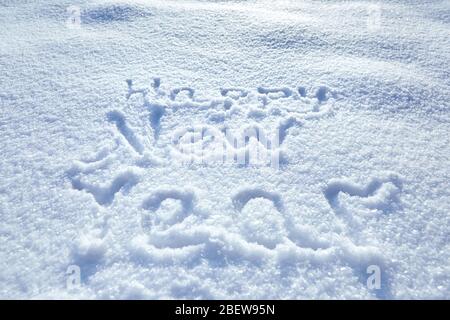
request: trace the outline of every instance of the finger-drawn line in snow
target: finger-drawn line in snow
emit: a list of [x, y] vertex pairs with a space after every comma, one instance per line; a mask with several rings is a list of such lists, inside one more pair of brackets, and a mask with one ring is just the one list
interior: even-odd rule
[[[184, 88], [173, 89], [170, 94], [170, 98], [167, 99], [165, 91], [160, 89], [161, 83], [161, 79], [156, 77], [152, 79], [151, 88], [143, 88], [135, 89], [133, 82], [131, 79], [126, 80], [128, 87], [128, 92], [126, 95], [126, 99], [129, 100], [133, 95], [138, 94], [142, 95], [143, 102], [143, 106], [148, 110], [149, 114], [149, 122], [151, 127], [153, 131], [155, 140], [159, 138], [161, 118], [165, 115], [166, 109], [170, 104], [169, 100], [174, 101], [179, 93], [183, 91], [187, 91], [191, 92], [189, 87]], [[153, 92], [154, 98], [149, 99], [149, 95]]]
[[[314, 98], [322, 104], [332, 98], [336, 98], [336, 93], [327, 86], [321, 85], [315, 89], [311, 89], [312, 95], [309, 94], [309, 90], [304, 86], [299, 86], [294, 89], [287, 87], [268, 87], [260, 86], [253, 90], [237, 87], [225, 87], [219, 89], [221, 98], [231, 98], [237, 102], [247, 103], [253, 100], [257, 101], [264, 97], [266, 102], [282, 100], [284, 101], [291, 100], [300, 100], [307, 97]], [[154, 77], [149, 87], [139, 88], [135, 88], [134, 83], [132, 79], [127, 79], [126, 82], [128, 87], [128, 91], [126, 95], [128, 101], [133, 95], [138, 94], [148, 101], [149, 97], [153, 94], [153, 98], [163, 98], [175, 101], [180, 93], [186, 92], [186, 98], [195, 102], [204, 102], [207, 100], [194, 97], [195, 89], [188, 86], [183, 86], [176, 88], [168, 89], [163, 88], [161, 84], [161, 78]], [[250, 98], [244, 101], [239, 101], [244, 98]], [[215, 100], [220, 99], [217, 97], [210, 100]]]
[[133, 130], [127, 125], [125, 117], [121, 112], [117, 111], [112, 111], [107, 113], [108, 121], [115, 124], [117, 129], [120, 133], [125, 139], [128, 143], [137, 153], [142, 154], [144, 150], [144, 147], [136, 136]]
[[272, 88], [258, 87], [257, 89], [258, 93], [265, 95], [266, 95], [271, 99], [290, 98], [293, 94], [293, 93], [292, 89], [286, 87], [276, 88]]
[[[235, 210], [237, 212], [236, 221], [239, 227], [241, 236], [247, 241], [251, 243], [255, 243], [271, 250], [275, 250], [277, 246], [290, 241], [286, 228], [285, 213], [284, 206], [280, 195], [276, 192], [272, 192], [256, 187], [241, 188], [231, 199]], [[247, 213], [248, 206], [255, 210], [250, 213]]]
[[[143, 97], [144, 102], [151, 112], [153, 105], [160, 106], [164, 106], [164, 108], [158, 108], [159, 120], [164, 114], [161, 110], [167, 108], [175, 111], [181, 108], [209, 109], [219, 111], [221, 110], [216, 107], [222, 107], [224, 111], [228, 111], [234, 106], [238, 109], [247, 109], [246, 106], [259, 105], [263, 109], [258, 111], [251, 109], [248, 113], [247, 117], [263, 117], [267, 116], [265, 109], [269, 107], [273, 103], [281, 104], [280, 107], [288, 113], [309, 119], [318, 118], [330, 113], [332, 103], [328, 100], [336, 98], [335, 91], [325, 86], [320, 86], [310, 94], [306, 87], [298, 86], [295, 90], [288, 87], [257, 87], [255, 91], [237, 87], [219, 88], [220, 96], [213, 98], [195, 98], [195, 89], [188, 86], [184, 86], [172, 89], [163, 88], [160, 78], [153, 78], [153, 82], [149, 87], [136, 89], [132, 80], [127, 80], [128, 92], [126, 96], [128, 101], [132, 95], [139, 94]], [[237, 112], [229, 112], [220, 117], [217, 115], [213, 116], [214, 121], [223, 121]], [[187, 94], [181, 96], [184, 91]], [[307, 106], [306, 110], [302, 109]]]
[[244, 98], [248, 96], [249, 92], [247, 90], [240, 88], [223, 88], [219, 90], [221, 91], [220, 92], [223, 97], [230, 97], [235, 100], [239, 100], [240, 98]]
[[256, 165], [270, 165], [276, 168], [280, 166], [280, 156], [284, 162], [280, 147], [286, 137], [288, 129], [298, 123], [294, 118], [281, 121], [276, 131], [269, 137], [259, 125], [252, 125], [237, 133], [225, 127], [220, 130], [209, 125], [183, 128], [175, 131], [172, 140], [173, 149], [172, 158], [186, 163], [221, 164]]
[[134, 89], [133, 81], [131, 79], [127, 79], [126, 82], [128, 87], [128, 91], [126, 95], [126, 98], [127, 100], [131, 98], [131, 96], [135, 95], [136, 94], [140, 94], [144, 98], [146, 97], [148, 93], [148, 89], [140, 88], [142, 89]]
[[263, 198], [273, 202], [278, 211], [283, 212], [284, 208], [283, 204], [281, 200], [281, 197], [278, 193], [266, 191], [260, 188], [245, 188], [236, 193], [232, 198], [233, 204], [236, 210], [241, 211], [248, 202], [253, 199], [259, 198]]
[[[334, 263], [338, 258], [347, 261], [355, 269], [371, 263], [383, 264], [384, 260], [376, 248], [355, 245], [348, 239], [335, 234], [331, 240], [317, 237], [314, 229], [307, 226], [298, 226], [290, 219], [288, 210], [284, 207], [280, 194], [260, 188], [241, 189], [231, 197], [233, 206], [238, 215], [250, 209], [249, 205], [258, 199], [272, 204], [284, 222], [283, 227], [286, 232], [285, 238], [278, 242], [249, 241], [243, 232], [231, 232], [226, 227], [216, 225], [208, 221], [197, 221], [196, 197], [194, 192], [168, 188], [158, 190], [143, 201], [142, 208], [145, 212], [142, 217], [144, 233], [132, 239], [130, 249], [136, 254], [154, 261], [169, 263], [180, 263], [205, 259], [213, 263], [222, 259], [238, 263], [255, 262], [259, 263], [271, 259], [281, 264], [306, 260], [322, 263]], [[162, 131], [161, 121], [165, 115], [173, 115], [182, 108], [192, 107], [192, 110], [222, 108], [229, 111], [232, 106], [244, 106], [251, 101], [266, 96], [268, 106], [275, 103], [283, 107], [285, 102], [293, 102], [292, 107], [296, 108], [303, 99], [313, 101], [311, 110], [300, 115], [285, 107], [286, 113], [279, 116], [277, 129], [280, 133], [279, 144], [267, 144], [266, 150], [274, 151], [285, 141], [291, 128], [302, 125], [306, 119], [328, 112], [329, 100], [333, 98], [328, 89], [319, 89], [311, 95], [304, 86], [295, 89], [283, 88], [259, 88], [255, 91], [233, 88], [220, 90], [221, 97], [201, 100], [194, 92], [183, 88], [168, 90], [164, 89], [159, 78], [155, 78], [148, 89], [136, 89], [130, 79], [128, 83], [129, 91], [126, 98], [130, 100], [133, 95], [141, 95], [150, 114], [150, 121], [146, 122], [155, 131], [155, 137], [166, 134]], [[94, 158], [93, 164], [78, 164], [78, 168], [71, 170], [70, 178], [74, 189], [90, 193], [101, 206], [113, 204], [116, 193], [128, 190], [139, 181], [139, 175], [119, 174], [111, 183], [98, 186], [84, 182], [84, 175], [102, 168], [118, 158], [102, 155]], [[389, 182], [398, 187], [394, 182], [389, 181], [378, 186], [352, 189], [341, 183], [331, 181], [325, 193], [330, 203], [338, 203], [339, 192], [363, 197], [370, 207], [370, 198], [387, 193], [386, 199], [394, 199], [395, 192], [390, 192]], [[113, 111], [108, 114], [108, 120], [116, 126], [118, 132], [126, 143], [137, 153], [133, 157], [143, 156], [148, 146], [142, 143], [135, 130], [136, 122], [130, 121], [134, 126], [128, 125], [125, 114], [130, 117], [134, 114], [118, 111]], [[234, 137], [227, 137], [224, 133], [224, 126], [218, 127], [205, 125], [201, 132], [205, 134], [205, 127], [215, 132], [202, 142], [208, 148], [218, 141], [223, 142], [236, 152], [239, 148]], [[236, 136], [245, 137], [242, 150], [250, 146], [252, 141], [261, 142], [265, 135], [262, 124], [257, 123], [247, 127]], [[192, 126], [184, 129], [179, 145], [191, 143], [194, 133]], [[174, 211], [170, 205], [174, 203], [178, 206]], [[225, 117], [231, 117], [234, 113], [230, 112]]]
[[79, 172], [78, 173], [76, 169], [69, 172], [69, 178], [74, 189], [80, 191], [84, 191], [92, 195], [97, 203], [103, 206], [107, 206], [111, 204], [114, 200], [116, 194], [120, 191], [125, 192], [129, 192], [139, 181], [139, 175], [132, 170], [128, 169], [120, 173], [109, 183], [101, 185], [96, 185], [91, 183], [85, 182], [81, 179]]
[[[301, 258], [316, 259], [322, 259], [326, 254], [335, 254], [331, 244], [323, 240], [315, 239], [314, 235], [309, 234], [307, 229], [294, 229], [284, 216], [285, 212], [280, 195], [275, 192], [269, 192], [259, 188], [247, 188], [241, 190], [231, 198], [236, 211], [241, 212], [250, 201], [257, 199], [265, 199], [273, 203], [278, 213], [282, 215], [286, 236], [277, 243], [268, 243], [263, 240], [249, 241], [244, 233], [233, 233], [225, 230], [219, 226], [212, 226], [204, 224], [196, 224], [187, 228], [181, 227], [179, 223], [184, 220], [179, 218], [171, 224], [169, 229], [165, 228], [163, 232], [159, 229], [146, 235], [145, 246], [150, 258], [160, 257], [164, 254], [170, 257], [167, 262], [171, 262], [175, 255], [181, 254], [181, 249], [185, 248], [192, 254], [195, 247], [198, 256], [207, 257], [212, 254], [214, 256], [219, 253], [230, 259], [246, 259], [256, 262], [260, 262], [268, 258], [284, 259], [283, 250], [293, 251], [294, 257], [296, 251]], [[172, 190], [170, 196], [158, 194], [150, 198], [150, 209], [154, 213], [160, 205], [162, 199], [174, 198], [179, 199], [186, 199], [186, 193], [182, 193]], [[191, 207], [188, 208], [187, 212], [191, 212]], [[189, 194], [189, 204], [192, 194]], [[159, 224], [152, 224], [153, 228]], [[304, 246], [298, 244], [300, 241]]]
[[[94, 155], [84, 159], [73, 161], [72, 165], [66, 172], [66, 176], [70, 182], [73, 189], [81, 192], [85, 192], [92, 195], [94, 199], [99, 205], [108, 206], [114, 202], [116, 194], [121, 191], [125, 196], [135, 186], [140, 182], [140, 168], [147, 169], [151, 167], [158, 167], [162, 165], [163, 161], [156, 157], [146, 154], [137, 154], [133, 151], [123, 160], [120, 155], [124, 148], [130, 150], [126, 145], [124, 146], [119, 139], [115, 139], [114, 145], [101, 147]], [[111, 182], [102, 184], [85, 182], [88, 176], [93, 176], [96, 181], [99, 179], [95, 176], [99, 173], [106, 170], [111, 171], [110, 167], [119, 161], [124, 169], [114, 176]]]
[[108, 214], [99, 210], [83, 228], [80, 232], [77, 238], [71, 248], [71, 259], [73, 260], [73, 264], [84, 266], [84, 273], [85, 277], [95, 273], [95, 266], [101, 261], [108, 250], [107, 237], [109, 231]]
[[[238, 214], [237, 219], [242, 220], [242, 215], [248, 204], [259, 199], [272, 203], [284, 222], [282, 226], [286, 232], [281, 234], [281, 238], [267, 239], [253, 239], [243, 232], [235, 232], [221, 226], [199, 221], [182, 226], [183, 218], [175, 219], [169, 228], [159, 229], [153, 225], [149, 232], [134, 237], [130, 242], [130, 252], [140, 261], [146, 260], [152, 263], [175, 264], [195, 264], [205, 260], [213, 264], [222, 263], [226, 264], [235, 263], [252, 263], [259, 264], [272, 261], [280, 265], [295, 263], [302, 261], [310, 261], [314, 263], [335, 263], [340, 259], [346, 262], [355, 272], [364, 284], [365, 280], [361, 273], [370, 265], [375, 264], [384, 268], [386, 264], [385, 259], [378, 249], [370, 246], [358, 246], [348, 239], [337, 234], [332, 234], [330, 238], [319, 238], [312, 228], [306, 226], [300, 227], [295, 226], [291, 220], [286, 218], [286, 209], [282, 202], [281, 195], [275, 192], [256, 187], [249, 187], [238, 190], [231, 198], [234, 207]], [[186, 202], [190, 213], [192, 193], [185, 193], [173, 190], [168, 190], [164, 192], [157, 192], [148, 199], [150, 211], [154, 212], [165, 199], [173, 198]]]
[[[385, 267], [386, 261], [377, 249], [364, 246], [355, 246], [352, 241], [337, 234], [333, 235], [333, 240], [319, 238], [314, 229], [307, 226], [297, 226], [292, 219], [284, 205], [280, 194], [273, 191], [268, 191], [258, 187], [247, 187], [239, 190], [232, 198], [233, 205], [238, 213], [237, 221], [252, 225], [241, 232], [241, 236], [248, 242], [265, 247], [272, 254], [282, 261], [283, 251], [290, 247], [288, 256], [294, 252], [310, 251], [310, 256], [306, 259], [325, 261], [333, 257], [342, 259], [349, 263], [360, 280], [365, 284], [364, 273], [367, 267], [373, 263]], [[278, 219], [267, 210], [271, 205], [262, 202], [254, 203], [247, 218], [243, 216], [249, 203], [258, 200], [263, 200], [272, 203], [282, 221]], [[376, 292], [377, 296], [389, 296], [388, 286], [385, 281], [385, 287], [382, 293]], [[297, 256], [285, 257], [292, 262], [298, 260], [304, 260], [306, 256]], [[257, 216], [260, 212], [271, 217], [266, 221], [264, 216]], [[279, 222], [278, 227], [273, 227]], [[387, 272], [383, 271], [385, 277]]]
[[[169, 227], [181, 222], [190, 214], [191, 214], [194, 208], [196, 198], [193, 192], [189, 191], [170, 189], [163, 189], [155, 192], [145, 200], [142, 205], [142, 209], [151, 213], [145, 213], [142, 218], [142, 224], [145, 229], [150, 229], [154, 227]], [[177, 209], [171, 214], [163, 213], [163, 215], [158, 215], [157, 212], [161, 207], [161, 205], [167, 200], [175, 200], [180, 203], [181, 207]]]
[[[323, 191], [325, 197], [333, 210], [340, 218], [345, 220], [346, 225], [351, 229], [356, 228], [352, 231], [353, 237], [355, 232], [359, 234], [359, 229], [364, 226], [364, 222], [359, 217], [348, 210], [340, 201], [339, 196], [342, 193], [346, 194], [351, 197], [359, 198], [362, 205], [369, 209], [378, 210], [384, 213], [389, 212], [400, 205], [400, 201], [399, 197], [403, 188], [403, 182], [400, 176], [394, 173], [386, 173], [370, 178], [366, 185], [357, 184], [348, 179], [331, 179]], [[366, 267], [372, 264], [382, 266], [383, 274], [383, 289], [374, 292], [377, 297], [382, 299], [391, 297], [390, 287], [387, 280], [389, 276], [386, 272], [387, 268], [384, 259], [379, 262], [366, 264]], [[361, 265], [359, 278], [364, 282], [366, 278], [364, 269]], [[351, 240], [346, 241], [351, 242]]]
[[297, 89], [297, 91], [301, 98], [302, 97], [306, 97], [307, 93], [307, 89], [305, 87], [301, 86], [300, 85]]
[[80, 23], [87, 24], [97, 24], [116, 23], [130, 21], [140, 18], [153, 16], [153, 13], [149, 9], [142, 6], [137, 5], [125, 4], [113, 3], [115, 4], [90, 4], [81, 10], [79, 20], [80, 18]]
[[176, 100], [177, 97], [180, 93], [185, 92], [186, 92], [188, 98], [192, 99], [194, 98], [195, 90], [189, 87], [183, 87], [179, 88], [176, 88], [171, 90], [170, 94], [170, 98], [172, 101]]
[[[232, 197], [232, 202], [235, 209], [239, 214], [238, 222], [243, 220], [241, 215], [251, 201], [262, 200], [270, 202], [266, 204], [260, 202], [259, 206], [254, 207], [259, 213], [262, 210], [267, 210], [271, 205], [277, 212], [276, 216], [271, 216], [274, 221], [265, 221], [269, 224], [274, 224], [276, 219], [280, 222], [279, 230], [283, 235], [283, 239], [279, 239], [279, 244], [286, 243], [292, 243], [299, 247], [314, 250], [330, 249], [331, 244], [325, 241], [318, 239], [311, 228], [295, 226], [283, 203], [281, 195], [278, 192], [268, 191], [258, 187], [246, 187], [240, 189]], [[263, 241], [256, 239], [257, 243], [261, 244], [271, 249], [275, 249], [277, 244], [273, 243], [269, 246], [267, 246], [267, 241]], [[264, 217], [261, 217], [257, 224], [259, 226], [263, 223]], [[267, 234], [263, 234], [263, 238], [267, 238]], [[247, 232], [243, 232], [244, 237]], [[269, 229], [268, 225], [265, 229]]]
[[328, 202], [333, 209], [339, 210], [342, 206], [339, 200], [339, 193], [345, 193], [353, 197], [360, 197], [363, 204], [370, 209], [377, 209], [383, 211], [389, 210], [392, 205], [398, 202], [398, 197], [402, 190], [402, 180], [396, 173], [389, 173], [376, 177], [372, 177], [365, 186], [359, 185], [347, 179], [332, 179], [325, 188], [323, 192]]
[[[143, 88], [136, 88], [132, 80], [127, 80], [128, 89], [127, 100], [137, 93], [143, 97], [143, 105], [149, 113], [149, 121], [155, 143], [159, 140], [162, 133], [165, 137], [168, 133], [160, 130], [168, 130], [162, 121], [168, 116], [167, 121], [180, 121], [176, 117], [177, 111], [184, 115], [191, 113], [201, 114], [200, 110], [208, 110], [205, 119], [206, 123], [213, 124], [225, 125], [227, 119], [232, 119], [234, 115], [241, 115], [246, 113], [246, 117], [255, 119], [258, 123], [262, 120], [270, 117], [269, 123], [275, 121], [273, 117], [281, 119], [276, 129], [279, 139], [278, 146], [283, 143], [289, 128], [304, 121], [321, 118], [331, 114], [333, 102], [328, 101], [336, 96], [333, 91], [327, 87], [321, 86], [310, 94], [305, 87], [300, 86], [295, 89], [287, 87], [258, 87], [255, 91], [237, 87], [220, 88], [220, 97], [199, 98], [195, 96], [195, 90], [188, 86], [183, 86], [172, 89], [162, 86], [160, 78], [153, 78], [150, 86]], [[116, 119], [117, 128], [136, 151], [142, 154], [144, 148], [132, 130], [126, 126], [123, 116]], [[235, 147], [225, 144], [224, 147], [238, 154], [244, 152], [248, 154], [249, 150], [239, 150]], [[257, 125], [253, 125], [259, 132], [263, 129]], [[276, 149], [268, 147], [267, 151]], [[261, 143], [261, 139], [255, 138]]]
[[[191, 190], [166, 188], [162, 188], [157, 190], [143, 201], [141, 207], [144, 211], [141, 216], [141, 224], [143, 233], [134, 238], [131, 243], [133, 248], [136, 244], [141, 253], [152, 257], [160, 262], [172, 262], [178, 258], [184, 261], [191, 260], [206, 239], [189, 233], [194, 229], [202, 227], [196, 219], [201, 218], [201, 213], [195, 208], [197, 200], [195, 192]], [[179, 208], [163, 208], [166, 201], [171, 201], [180, 204]], [[183, 224], [188, 218], [192, 218], [187, 226]]]
[[[268, 102], [272, 101], [280, 101], [297, 100], [309, 95], [305, 87], [299, 87], [295, 90], [285, 87], [259, 87], [254, 91], [236, 87], [224, 88], [220, 89], [221, 98], [199, 99], [194, 96], [194, 89], [184, 86], [169, 90], [162, 87], [160, 78], [154, 77], [148, 87], [142, 88], [136, 88], [132, 79], [127, 80], [128, 91], [126, 97], [128, 101], [135, 94], [143, 97], [143, 106], [148, 110], [150, 127], [153, 131], [155, 140], [159, 138], [161, 127], [161, 119], [167, 114], [166, 109], [171, 109], [172, 113], [177, 111], [180, 106], [189, 106], [203, 108], [212, 108], [221, 107], [227, 110], [223, 119], [236, 113], [230, 109], [233, 104], [245, 105], [253, 99], [257, 101], [261, 96], [266, 97]], [[258, 161], [251, 164], [274, 163], [280, 161], [280, 147], [284, 142], [290, 128], [302, 125], [302, 120], [323, 113], [320, 108], [302, 117], [290, 112], [279, 120], [275, 132], [275, 137], [270, 138], [259, 124], [250, 125], [237, 134], [225, 127], [217, 128], [210, 126], [205, 126], [206, 130], [202, 130], [201, 139], [205, 138], [205, 132], [209, 133], [205, 139], [201, 141], [201, 157], [224, 158], [224, 154], [230, 155], [232, 159], [243, 159], [242, 164], [247, 165], [251, 163], [252, 152], [261, 152], [267, 159], [263, 161]], [[97, 187], [93, 185], [83, 183], [78, 175], [91, 173], [109, 164], [118, 157], [111, 155], [91, 166], [78, 161], [77, 167], [82, 170], [75, 174], [76, 168], [69, 169], [72, 185], [75, 189], [84, 190], [93, 194], [97, 202], [101, 204], [108, 204], [112, 202], [113, 196], [128, 183], [121, 178], [117, 178], [110, 186]], [[146, 156], [148, 148], [147, 139], [140, 138], [135, 129], [129, 125], [125, 115], [122, 111], [114, 110], [107, 113], [107, 118], [110, 123], [114, 124], [117, 131], [130, 148], [137, 153], [138, 157], [132, 156], [133, 160], [130, 166], [147, 167], [155, 165], [157, 161]], [[317, 102], [314, 108], [320, 105], [326, 105], [327, 100], [334, 95], [329, 88], [323, 86], [318, 88], [314, 95]], [[198, 156], [198, 154], [188, 154], [192, 149], [190, 145], [191, 141], [186, 136], [196, 134], [191, 130], [185, 130], [186, 137], [180, 136], [181, 140], [174, 143], [188, 151], [187, 156]], [[216, 154], [214, 148], [221, 145], [226, 149], [222, 155]], [[184, 91], [188, 95], [179, 95]], [[278, 141], [272, 141], [276, 137]], [[185, 102], [180, 104], [180, 100]]]
[[320, 86], [317, 90], [315, 94], [315, 96], [319, 102], [323, 103], [323, 102], [327, 101], [330, 97], [330, 95], [331, 93], [329, 88], [325, 86]]

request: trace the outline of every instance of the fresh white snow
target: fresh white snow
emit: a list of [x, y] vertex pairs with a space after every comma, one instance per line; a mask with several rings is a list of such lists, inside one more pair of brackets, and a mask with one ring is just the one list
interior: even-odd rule
[[[351, 299], [381, 299], [450, 298], [450, 0], [345, 1], [179, 0], [32, 1], [0, 0], [0, 298], [131, 299], [190, 298], [199, 299]], [[380, 289], [368, 286], [372, 270], [380, 269]]]

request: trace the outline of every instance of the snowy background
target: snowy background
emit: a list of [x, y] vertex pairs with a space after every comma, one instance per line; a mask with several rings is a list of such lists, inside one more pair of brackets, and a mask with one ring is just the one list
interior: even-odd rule
[[[359, 298], [363, 299], [450, 298], [450, 1], [264, 1], [152, 0], [74, 1], [0, 0], [0, 298], [136, 299], [191, 298], [228, 299]], [[227, 146], [227, 151], [239, 156], [258, 146], [260, 137], [253, 137], [240, 149], [228, 142], [224, 131], [244, 132], [250, 127], [271, 136], [280, 131], [280, 146], [268, 151], [279, 153], [279, 169], [269, 163], [213, 164], [215, 142]], [[201, 139], [199, 150], [180, 153], [180, 146], [202, 131], [215, 132], [214, 139]], [[370, 265], [381, 270], [381, 289], [367, 287]]]

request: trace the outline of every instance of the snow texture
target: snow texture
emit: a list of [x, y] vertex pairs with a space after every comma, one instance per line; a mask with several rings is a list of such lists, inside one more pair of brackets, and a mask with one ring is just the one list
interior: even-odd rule
[[[387, 299], [450, 298], [450, 0], [409, 1], [267, 1], [159, 0], [31, 1], [0, 0], [0, 216], [0, 298], [127, 299], [312, 299]], [[368, 287], [371, 265], [381, 269], [379, 288]], [[67, 281], [79, 272], [79, 280]]]

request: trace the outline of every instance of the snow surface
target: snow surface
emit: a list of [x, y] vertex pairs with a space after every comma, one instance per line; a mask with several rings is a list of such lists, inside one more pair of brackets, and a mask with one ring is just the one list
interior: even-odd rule
[[[98, 299], [221, 298], [381, 298], [450, 298], [450, 49], [450, 1], [225, 1], [122, 0], [102, 1], [38, 1], [0, 0], [0, 182], [0, 298], [94, 298]], [[279, 145], [265, 143], [260, 135], [251, 136], [243, 145], [236, 145], [233, 139], [247, 132], [263, 132], [269, 140], [279, 131]], [[381, 267], [381, 290], [370, 289], [366, 284], [370, 264]], [[79, 266], [82, 285], [67, 287], [67, 271]], [[244, 158], [244, 163], [220, 163], [216, 147], [224, 146], [231, 159]], [[245, 159], [254, 149], [265, 150], [262, 162], [252, 163]], [[198, 142], [195, 137], [206, 132], [211, 133]]]

